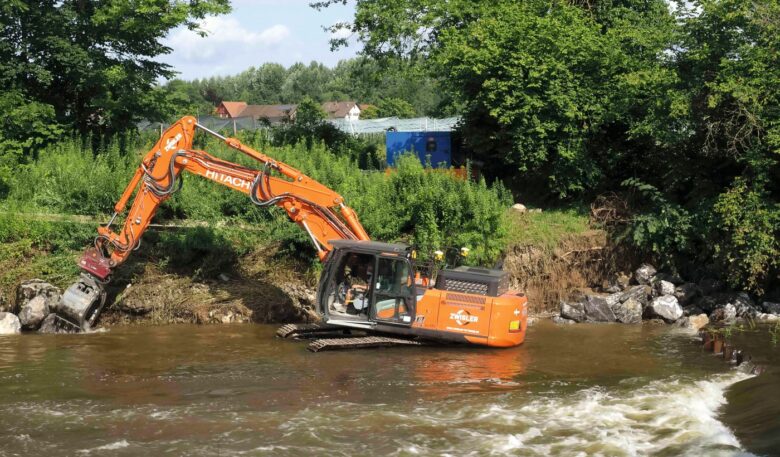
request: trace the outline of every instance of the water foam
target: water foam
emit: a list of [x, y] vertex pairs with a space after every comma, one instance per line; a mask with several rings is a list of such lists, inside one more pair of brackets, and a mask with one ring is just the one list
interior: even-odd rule
[[643, 455], [661, 453], [692, 455], [732, 454], [741, 453], [741, 446], [735, 436], [717, 417], [718, 410], [726, 401], [724, 394], [727, 387], [749, 376], [740, 373], [731, 373], [703, 381], [682, 381], [678, 379], [655, 381], [640, 387], [623, 391], [607, 391], [601, 388], [589, 388], [564, 397], [535, 400], [519, 408], [512, 408], [505, 405], [491, 405], [479, 418], [503, 425], [502, 429], [519, 428], [518, 432], [497, 434], [481, 433], [483, 446], [492, 454], [498, 455], [521, 450], [525, 453], [541, 455], [579, 453], [610, 455]]

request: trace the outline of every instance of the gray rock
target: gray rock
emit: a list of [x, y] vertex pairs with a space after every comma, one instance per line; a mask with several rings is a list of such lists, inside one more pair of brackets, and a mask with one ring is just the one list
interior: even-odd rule
[[727, 324], [729, 323], [736, 322], [737, 318], [737, 307], [730, 303], [722, 308], [723, 312], [723, 316], [722, 321]]
[[678, 300], [681, 306], [687, 306], [694, 299], [701, 295], [701, 290], [697, 284], [691, 283], [686, 283], [680, 285], [675, 288], [674, 295]]
[[567, 319], [577, 322], [581, 322], [585, 320], [585, 308], [582, 302], [569, 303], [561, 301], [560, 307], [561, 305], [560, 314], [561, 317]]
[[224, 324], [237, 323], [245, 323], [249, 322], [249, 317], [241, 314], [231, 309], [216, 309], [209, 311], [209, 323], [220, 323]]
[[780, 315], [768, 313], [761, 313], [756, 316], [756, 319], [763, 322], [767, 322], [772, 323], [780, 321]]
[[42, 295], [38, 295], [30, 300], [22, 306], [18, 316], [22, 326], [25, 330], [36, 330], [49, 313], [50, 309], [47, 305], [46, 297]]
[[38, 333], [50, 334], [61, 333], [76, 333], [78, 330], [59, 319], [56, 314], [52, 313], [45, 318], [38, 329]]
[[17, 334], [21, 333], [21, 324], [17, 316], [11, 313], [7, 312], [0, 312], [0, 335], [6, 335]]
[[630, 288], [623, 292], [619, 298], [619, 302], [624, 302], [631, 298], [632, 298], [638, 301], [643, 305], [645, 305], [648, 303], [648, 299], [650, 295], [650, 287], [645, 285], [637, 285]]
[[764, 301], [761, 306], [762, 310], [766, 313], [771, 314], [780, 315], [780, 303], [774, 302]]
[[734, 306], [737, 317], [753, 318], [761, 311], [747, 294], [743, 292], [736, 293], [732, 292], [725, 292], [703, 297], [694, 303], [707, 313], [711, 313], [730, 304]]
[[634, 298], [630, 298], [622, 303], [619, 302], [612, 307], [612, 310], [618, 322], [629, 324], [638, 324], [642, 322], [643, 305], [639, 301]]
[[649, 285], [652, 281], [653, 277], [656, 275], [657, 271], [652, 265], [648, 264], [642, 264], [634, 273], [634, 278], [638, 284], [643, 285]]
[[659, 296], [670, 295], [675, 295], [675, 285], [671, 282], [664, 280], [660, 280], [655, 283], [655, 288]]
[[683, 315], [683, 311], [676, 298], [670, 295], [665, 295], [654, 299], [646, 308], [644, 311], [648, 313], [649, 317], [658, 317], [667, 322], [673, 322], [679, 319]]
[[737, 308], [733, 304], [729, 303], [713, 311], [710, 317], [712, 321], [724, 323], [728, 324], [736, 322], [737, 314]]
[[626, 275], [627, 274], [621, 272], [614, 276], [608, 280], [604, 290], [609, 293], [616, 293], [621, 292], [628, 288], [630, 284], [630, 276]]
[[574, 324], [577, 322], [576, 321], [559, 316], [554, 316], [552, 319], [553, 322], [560, 325], [567, 325]]
[[609, 304], [606, 296], [590, 295], [586, 295], [586, 300], [584, 304], [585, 318], [587, 321], [596, 322], [614, 322], [616, 318]]
[[524, 205], [520, 203], [517, 203], [512, 206], [512, 209], [520, 214], [528, 212], [527, 211], [527, 207]]
[[61, 295], [61, 290], [49, 283], [39, 279], [33, 279], [22, 283], [17, 287], [16, 294], [16, 305], [14, 311], [20, 311], [25, 304], [34, 298], [40, 296], [44, 297], [45, 303], [48, 309], [55, 309], [59, 302]]

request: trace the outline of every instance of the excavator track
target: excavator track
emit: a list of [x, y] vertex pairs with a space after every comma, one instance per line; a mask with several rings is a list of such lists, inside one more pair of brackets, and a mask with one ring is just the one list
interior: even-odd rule
[[330, 325], [322, 323], [313, 323], [309, 324], [286, 324], [277, 329], [276, 336], [282, 338], [313, 338], [320, 335], [330, 335], [335, 336], [349, 334], [350, 330], [340, 326]]
[[406, 339], [378, 336], [368, 336], [366, 337], [340, 338], [334, 338], [318, 339], [311, 342], [307, 348], [310, 351], [315, 352], [335, 350], [360, 349], [369, 348], [399, 346], [421, 346], [425, 344], [421, 341]]

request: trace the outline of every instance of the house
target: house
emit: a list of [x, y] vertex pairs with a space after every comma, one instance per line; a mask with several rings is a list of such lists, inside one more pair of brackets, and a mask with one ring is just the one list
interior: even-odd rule
[[240, 117], [242, 112], [246, 109], [248, 105], [244, 102], [230, 101], [223, 101], [215, 110], [218, 117], [223, 118], [235, 118]]
[[275, 124], [289, 121], [293, 119], [298, 105], [292, 104], [287, 104], [285, 105], [248, 105], [241, 113], [241, 117], [250, 117], [256, 120], [264, 120], [271, 124]]
[[326, 102], [321, 105], [326, 114], [329, 119], [343, 119], [349, 121], [354, 121], [359, 119], [360, 113], [360, 108], [355, 101], [346, 101], [338, 102], [333, 101], [329, 102]]

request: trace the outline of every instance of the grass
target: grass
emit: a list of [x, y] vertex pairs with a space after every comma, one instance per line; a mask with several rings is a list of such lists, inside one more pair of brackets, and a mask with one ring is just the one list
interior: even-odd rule
[[508, 246], [533, 246], [549, 251], [555, 249], [565, 238], [585, 233], [591, 230], [588, 216], [584, 210], [570, 208], [568, 209], [552, 209], [539, 212], [528, 212], [521, 214], [511, 209], [509, 217], [511, 227], [508, 242]]

